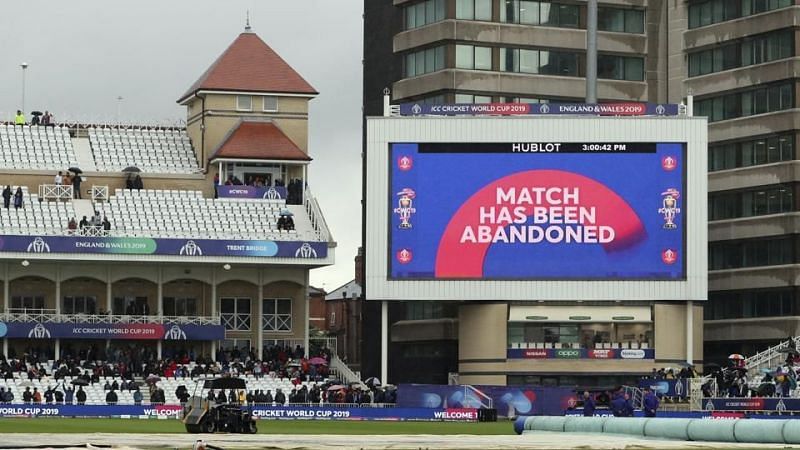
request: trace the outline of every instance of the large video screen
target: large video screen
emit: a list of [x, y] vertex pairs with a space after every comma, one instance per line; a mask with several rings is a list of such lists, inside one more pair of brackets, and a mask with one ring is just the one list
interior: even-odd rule
[[505, 143], [390, 143], [389, 218], [389, 279], [534, 280], [685, 280], [685, 250], [686, 196], [685, 143], [581, 142], [513, 142]]

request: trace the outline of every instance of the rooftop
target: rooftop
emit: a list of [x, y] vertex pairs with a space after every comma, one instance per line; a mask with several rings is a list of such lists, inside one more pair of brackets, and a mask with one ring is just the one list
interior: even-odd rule
[[292, 140], [287, 137], [274, 122], [262, 120], [245, 120], [240, 121], [238, 125], [230, 132], [212, 155], [211, 160], [220, 159], [244, 159], [277, 160], [311, 161], [310, 157], [297, 146]]

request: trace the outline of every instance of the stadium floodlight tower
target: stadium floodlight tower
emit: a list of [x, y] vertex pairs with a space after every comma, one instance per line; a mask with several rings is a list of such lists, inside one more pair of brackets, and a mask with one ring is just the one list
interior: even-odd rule
[[25, 93], [26, 87], [25, 89], [26, 84], [25, 82], [26, 70], [28, 67], [28, 63], [26, 62], [22, 62], [20, 66], [22, 70], [22, 91], [21, 108], [24, 114], [25, 108]]

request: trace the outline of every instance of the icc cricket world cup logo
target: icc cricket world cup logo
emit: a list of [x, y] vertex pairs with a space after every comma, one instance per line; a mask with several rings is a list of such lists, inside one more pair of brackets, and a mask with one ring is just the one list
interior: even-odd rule
[[670, 188], [661, 193], [662, 197], [662, 207], [657, 211], [663, 216], [665, 223], [663, 227], [665, 229], [676, 229], [675, 218], [680, 212], [680, 208], [676, 207], [680, 194], [675, 188]]
[[405, 188], [396, 194], [399, 197], [398, 202], [398, 207], [394, 208], [394, 213], [398, 214], [400, 220], [399, 229], [409, 229], [413, 227], [410, 221], [413, 214], [417, 212], [413, 205], [413, 201], [416, 195], [414, 190], [410, 188]]

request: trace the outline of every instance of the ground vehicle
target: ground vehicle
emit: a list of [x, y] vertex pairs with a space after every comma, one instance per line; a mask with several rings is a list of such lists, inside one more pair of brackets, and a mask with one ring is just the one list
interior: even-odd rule
[[187, 404], [183, 421], [189, 433], [211, 433], [220, 431], [236, 433], [256, 433], [257, 429], [255, 421], [247, 407], [238, 404], [220, 403], [202, 397], [203, 390], [223, 390], [228, 391], [232, 389], [238, 392], [246, 389], [245, 381], [238, 378], [224, 377], [219, 378], [200, 380], [197, 385], [194, 393]]

